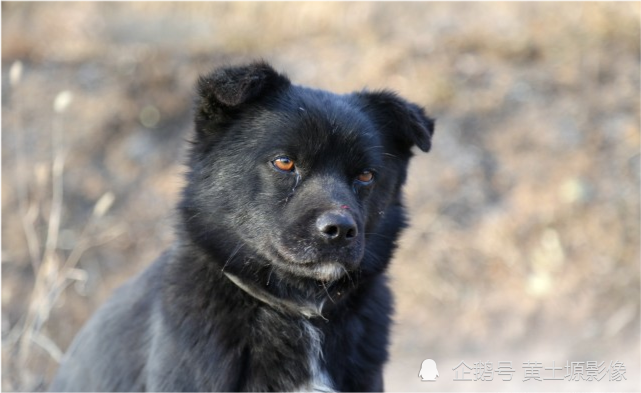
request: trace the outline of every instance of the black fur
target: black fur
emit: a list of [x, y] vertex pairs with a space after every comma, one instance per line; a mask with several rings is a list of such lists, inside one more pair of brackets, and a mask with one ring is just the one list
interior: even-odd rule
[[[220, 69], [199, 80], [195, 120], [196, 130], [189, 158], [187, 181], [179, 207], [176, 243], [143, 273], [123, 286], [91, 319], [71, 344], [50, 390], [83, 391], [279, 391], [326, 388], [347, 391], [383, 390], [383, 366], [386, 360], [392, 301], [385, 272], [404, 222], [401, 194], [412, 146], [429, 151], [434, 124], [420, 108], [389, 92], [364, 92], [342, 95], [296, 86], [263, 62], [245, 66]], [[277, 170], [275, 163], [294, 161], [293, 171]]]

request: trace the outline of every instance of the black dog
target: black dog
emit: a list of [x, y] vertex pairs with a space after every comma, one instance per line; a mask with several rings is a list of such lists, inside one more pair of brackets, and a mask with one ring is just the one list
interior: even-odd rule
[[341, 95], [294, 85], [264, 62], [218, 70], [199, 80], [193, 145], [190, 152], [187, 182], [179, 207], [176, 243], [142, 274], [126, 284], [91, 319], [71, 344], [50, 390], [81, 391], [279, 391], [306, 390], [374, 391], [383, 389], [383, 365], [386, 360], [392, 301], [385, 272], [404, 222], [401, 194], [412, 146], [429, 151], [434, 124], [420, 108], [389, 92], [363, 92]]

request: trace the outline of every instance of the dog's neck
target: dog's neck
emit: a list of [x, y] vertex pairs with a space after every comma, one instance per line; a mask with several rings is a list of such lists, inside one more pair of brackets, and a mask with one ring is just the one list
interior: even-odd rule
[[301, 315], [307, 318], [319, 317], [325, 319], [322, 314], [322, 310], [325, 300], [321, 300], [318, 304], [310, 303], [311, 302], [300, 303], [290, 300], [280, 298], [256, 286], [244, 283], [241, 278], [225, 271], [224, 275], [239, 288], [252, 297], [280, 311], [290, 313]]

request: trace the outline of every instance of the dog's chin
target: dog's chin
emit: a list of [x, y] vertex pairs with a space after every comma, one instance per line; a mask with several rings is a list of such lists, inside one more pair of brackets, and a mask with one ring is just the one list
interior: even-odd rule
[[286, 261], [286, 266], [281, 266], [281, 268], [291, 275], [302, 278], [310, 278], [319, 281], [329, 283], [340, 279], [348, 273], [345, 267], [340, 262], [317, 262], [319, 263], [301, 265], [288, 263]]
[[327, 283], [336, 281], [349, 274], [350, 270], [354, 270], [360, 263], [360, 258], [356, 258], [352, 256], [346, 257], [324, 258], [320, 257], [312, 259], [307, 254], [307, 258], [297, 256], [291, 252], [274, 249], [272, 255], [269, 257], [272, 261], [274, 267], [293, 278], [300, 278], [311, 279]]

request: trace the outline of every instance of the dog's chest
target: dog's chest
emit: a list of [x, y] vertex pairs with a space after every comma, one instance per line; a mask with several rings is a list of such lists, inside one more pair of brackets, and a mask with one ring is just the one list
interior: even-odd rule
[[319, 392], [327, 392], [336, 391], [330, 377], [323, 363], [322, 340], [323, 340], [322, 333], [308, 321], [302, 321], [303, 330], [310, 343], [307, 361], [311, 376], [308, 381], [294, 391]]
[[324, 365], [322, 346], [324, 337], [322, 332], [305, 317], [283, 317], [283, 314], [266, 311], [257, 317], [257, 323], [252, 329], [252, 336], [248, 343], [248, 350], [250, 358], [248, 363], [249, 369], [244, 371], [248, 377], [242, 390], [310, 391], [335, 391], [334, 384]]

